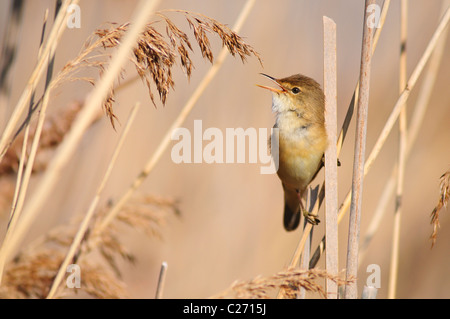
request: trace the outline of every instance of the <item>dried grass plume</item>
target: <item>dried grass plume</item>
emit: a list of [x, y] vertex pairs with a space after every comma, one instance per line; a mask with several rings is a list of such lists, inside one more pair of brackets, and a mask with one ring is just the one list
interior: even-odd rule
[[[194, 35], [195, 40], [203, 57], [211, 63], [214, 63], [214, 56], [210, 46], [209, 34], [216, 34], [222, 41], [222, 45], [227, 48], [232, 56], [239, 56], [243, 63], [248, 56], [255, 56], [262, 65], [261, 57], [250, 45], [246, 44], [240, 36], [225, 25], [216, 20], [198, 13], [180, 10], [165, 10], [155, 14], [163, 20], [149, 23], [139, 38], [133, 51], [133, 56], [130, 60], [134, 64], [137, 74], [147, 86], [150, 99], [156, 108], [155, 99], [152, 88], [152, 83], [156, 88], [160, 101], [165, 105], [169, 92], [175, 88], [172, 70], [178, 58], [180, 67], [189, 79], [194, 68], [191, 56], [193, 49], [191, 42], [187, 34], [180, 29], [166, 14], [171, 13], [183, 14]], [[61, 83], [65, 80], [83, 80], [95, 86], [95, 79], [87, 77], [79, 77], [75, 76], [81, 68], [92, 67], [99, 69], [100, 74], [102, 74], [110, 57], [106, 50], [117, 47], [130, 27], [130, 23], [119, 24], [109, 23], [103, 28], [98, 29], [86, 42], [83, 49], [75, 59], [67, 63], [58, 77], [56, 83]], [[110, 92], [104, 103], [104, 109], [113, 126], [117, 118], [114, 113], [112, 105], [114, 101], [114, 91], [112, 87]], [[156, 30], [157, 23], [165, 23], [165, 36]], [[99, 49], [104, 49], [102, 53]]]
[[[135, 257], [121, 241], [126, 230], [119, 226], [125, 225], [134, 232], [137, 228], [151, 238], [161, 238], [161, 229], [166, 223], [168, 216], [173, 213], [178, 214], [177, 202], [171, 199], [163, 198], [150, 195], [141, 195], [135, 197], [120, 213], [115, 221], [100, 233], [95, 231], [96, 221], [92, 223], [91, 231], [86, 235], [79, 250], [72, 261], [73, 264], [79, 265], [82, 272], [81, 281], [81, 288], [67, 288], [66, 285], [61, 285], [58, 290], [57, 297], [72, 297], [80, 293], [93, 298], [125, 298], [129, 297], [126, 286], [122, 281], [121, 270], [118, 262], [118, 258], [131, 263], [135, 263]], [[55, 277], [65, 257], [65, 252], [71, 244], [78, 228], [79, 218], [68, 224], [58, 226], [35, 240], [20, 253], [7, 267], [0, 290], [0, 298], [46, 298]], [[100, 211], [97, 222], [103, 217]]]
[[300, 288], [304, 288], [308, 291], [318, 293], [325, 299], [326, 295], [324, 287], [316, 281], [320, 279], [331, 279], [339, 285], [343, 285], [347, 282], [339, 276], [334, 276], [329, 274], [325, 271], [316, 269], [303, 270], [291, 268], [285, 271], [279, 272], [274, 275], [267, 277], [259, 277], [249, 281], [232, 283], [232, 286], [211, 298], [228, 298], [251, 299], [266, 299], [270, 298], [276, 290], [283, 289], [285, 298], [296, 298]]
[[432, 244], [432, 248], [436, 242], [438, 230], [440, 226], [439, 219], [439, 215], [442, 208], [443, 207], [447, 208], [447, 205], [449, 201], [450, 195], [450, 170], [449, 170], [440, 177], [440, 195], [438, 203], [431, 213], [431, 223], [433, 227], [433, 231], [430, 237]]

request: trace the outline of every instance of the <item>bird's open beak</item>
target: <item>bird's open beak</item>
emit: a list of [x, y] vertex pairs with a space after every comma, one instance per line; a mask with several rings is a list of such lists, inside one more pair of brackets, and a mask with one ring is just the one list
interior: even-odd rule
[[281, 89], [282, 90], [266, 86], [255, 84], [259, 87], [270, 90], [271, 91], [277, 93], [283, 93], [287, 91], [282, 85], [278, 83], [277, 79], [274, 78], [266, 74], [262, 73], [259, 73], [262, 75], [268, 78], [275, 83], [281, 88]]

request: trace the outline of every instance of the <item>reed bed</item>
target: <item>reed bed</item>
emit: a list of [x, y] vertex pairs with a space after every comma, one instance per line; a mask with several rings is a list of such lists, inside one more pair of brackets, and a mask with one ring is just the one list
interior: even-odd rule
[[[71, 298], [75, 293], [94, 298], [126, 298], [131, 296], [122, 277], [122, 262], [133, 264], [137, 260], [122, 240], [128, 232], [141, 231], [150, 240], [163, 241], [162, 230], [171, 216], [182, 217], [179, 200], [138, 191], [169, 147], [173, 130], [182, 125], [229, 55], [244, 63], [253, 58], [263, 67], [263, 57], [239, 33], [257, 1], [246, 1], [233, 27], [201, 13], [175, 9], [156, 10], [162, 1], [139, 1], [130, 22], [101, 24], [86, 40], [76, 57], [64, 64], [61, 70], [53, 70], [58, 45], [64, 35], [69, 5], [77, 5], [79, 1], [62, 1], [56, 7], [55, 18], [49, 30], [48, 10], [43, 18], [41, 43], [36, 65], [2, 131], [0, 142], [0, 208], [9, 213], [0, 249], [0, 298]], [[325, 155], [325, 182], [309, 194], [308, 207], [313, 216], [317, 214], [325, 201], [325, 235], [314, 251], [312, 230], [316, 227], [306, 222], [288, 266], [272, 275], [237, 281], [221, 292], [214, 294], [211, 298], [305, 298], [310, 295], [325, 298], [360, 298], [358, 268], [374, 235], [378, 230], [390, 196], [395, 193], [396, 198], [388, 298], [395, 298], [398, 287], [404, 185], [407, 181], [405, 167], [421, 125], [443, 54], [450, 16], [448, 2], [444, 1], [442, 17], [413, 71], [408, 77], [406, 65], [408, 36], [406, 31], [408, 12], [407, 1], [402, 1], [401, 36], [399, 47], [400, 64], [399, 95], [370, 153], [366, 156], [371, 61], [389, 11], [390, 0], [384, 1], [378, 27], [370, 26], [367, 21], [373, 1], [368, 0], [361, 15], [365, 15], [359, 77], [341, 129], [337, 131], [337, 83], [336, 32], [339, 28], [332, 19], [324, 16], [324, 89], [326, 96], [327, 129], [332, 145]], [[175, 94], [175, 69], [181, 70], [189, 81], [195, 72], [195, 52], [211, 65], [151, 155], [125, 190], [116, 198], [103, 205], [100, 200], [105, 190], [138, 112], [140, 101], [134, 101], [128, 120], [123, 125], [116, 111], [116, 94], [140, 79], [154, 107], [167, 104], [169, 95]], [[86, 211], [75, 216], [69, 223], [60, 225], [24, 244], [24, 239], [41, 215], [58, 181], [88, 130], [105, 116], [111, 124], [111, 132], [121, 133], [112, 155]], [[398, 119], [399, 123], [399, 143], [398, 158], [368, 230], [361, 235], [361, 225], [364, 179], [380, 153]], [[355, 119], [356, 125], [352, 187], [338, 206], [338, 161], [350, 124]], [[93, 88], [84, 101], [68, 101], [67, 105], [51, 111], [47, 109], [57, 89], [62, 91], [74, 81], [88, 82]], [[449, 198], [450, 172], [446, 171], [441, 177], [439, 200], [431, 214], [432, 246], [438, 241], [440, 214], [447, 205]], [[339, 224], [350, 210], [347, 255], [345, 266], [338, 258], [342, 245], [338, 240]], [[21, 1], [16, 1], [4, 45], [12, 48], [21, 20]], [[1, 103], [5, 106], [10, 102], [10, 75], [13, 69], [2, 61]], [[411, 120], [408, 124], [409, 97], [424, 69], [426, 73]], [[70, 265], [77, 265], [84, 269], [80, 289], [68, 289], [71, 277], [67, 270]], [[164, 298], [166, 278], [171, 269], [163, 261], [155, 298]], [[212, 38], [218, 39], [222, 47], [219, 53], [213, 52]], [[315, 268], [322, 255], [326, 254], [325, 269]], [[3, 59], [14, 60], [16, 50], [10, 49]], [[366, 288], [363, 296], [375, 296], [372, 286]], [[31, 179], [38, 176], [38, 184], [29, 191]], [[182, 19], [188, 28], [179, 26], [177, 19]], [[40, 96], [37, 90], [39, 85], [45, 87]]]

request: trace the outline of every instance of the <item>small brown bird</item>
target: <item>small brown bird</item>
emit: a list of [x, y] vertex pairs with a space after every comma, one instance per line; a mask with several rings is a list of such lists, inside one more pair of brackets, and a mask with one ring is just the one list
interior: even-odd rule
[[[262, 74], [277, 84], [279, 88], [274, 88], [258, 85], [258, 86], [269, 90], [273, 93], [272, 110], [276, 115], [276, 122], [273, 128], [279, 128], [272, 134], [278, 134], [278, 153], [279, 165], [277, 174], [281, 180], [284, 191], [284, 227], [288, 232], [296, 229], [300, 220], [300, 210], [310, 223], [317, 224], [318, 220], [304, 209], [301, 199], [308, 185], [315, 177], [323, 164], [323, 156], [328, 144], [328, 140], [324, 120], [324, 93], [316, 81], [306, 76], [299, 74], [280, 79], [276, 79], [266, 74]], [[274, 151], [272, 145], [272, 157]]]

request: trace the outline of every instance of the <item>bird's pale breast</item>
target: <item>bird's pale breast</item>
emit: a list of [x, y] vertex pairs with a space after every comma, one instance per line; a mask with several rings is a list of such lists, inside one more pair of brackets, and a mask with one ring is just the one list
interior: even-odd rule
[[280, 178], [286, 185], [296, 189], [303, 190], [310, 183], [322, 161], [322, 157], [327, 145], [326, 135], [318, 134], [317, 129], [313, 124], [308, 125], [301, 125], [295, 129], [279, 130], [279, 168], [277, 173]]

